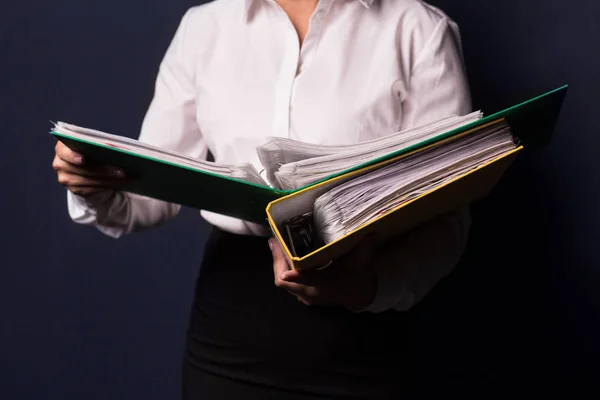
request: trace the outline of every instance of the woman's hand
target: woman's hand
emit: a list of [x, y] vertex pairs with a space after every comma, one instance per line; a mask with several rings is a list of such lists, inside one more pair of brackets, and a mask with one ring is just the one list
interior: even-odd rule
[[282, 289], [286, 290], [297, 297], [299, 301], [307, 305], [342, 305], [349, 309], [358, 311], [367, 307], [372, 301], [375, 295], [377, 287], [377, 279], [372, 265], [375, 254], [375, 248], [373, 240], [365, 239], [359, 246], [324, 269], [301, 272], [290, 269], [286, 258], [276, 239], [270, 239], [269, 243], [273, 256], [273, 265], [275, 281], [275, 285]]
[[55, 155], [52, 165], [58, 176], [58, 182], [75, 194], [84, 197], [88, 197], [94, 194], [112, 189], [122, 183], [125, 176], [124, 172], [117, 168], [109, 166], [90, 165], [81, 155], [73, 151], [59, 141], [55, 147]]

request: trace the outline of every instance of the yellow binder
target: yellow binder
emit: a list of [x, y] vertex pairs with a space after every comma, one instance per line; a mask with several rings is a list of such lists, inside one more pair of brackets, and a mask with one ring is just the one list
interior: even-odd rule
[[[267, 219], [273, 233], [279, 242], [292, 268], [298, 270], [307, 270], [322, 267], [351, 250], [368, 234], [375, 233], [381, 238], [399, 235], [425, 222], [469, 204], [488, 195], [525, 146], [530, 149], [541, 148], [550, 142], [568, 87], [564, 86], [550, 92], [486, 117], [477, 123], [449, 134], [444, 140], [451, 140], [463, 135], [467, 135], [503, 120], [510, 126], [513, 136], [519, 140], [521, 145], [472, 170], [456, 177], [452, 180], [396, 207], [348, 234], [303, 256], [293, 256], [282, 232], [283, 222], [313, 210], [315, 199], [336, 186], [361, 175], [397, 161], [424, 148], [417, 148], [409, 153], [394, 154], [363, 166], [286, 195], [270, 202], [266, 209]], [[442, 143], [438, 141], [422, 146], [432, 146]]]
[[[316, 198], [340, 184], [366, 173], [390, 164], [412, 154], [408, 153], [374, 165], [351, 172], [276, 200], [270, 203], [266, 210], [268, 221], [273, 232], [280, 244], [292, 268], [301, 271], [323, 267], [352, 249], [368, 234], [375, 232], [380, 239], [402, 234], [423, 223], [487, 196], [518, 155], [524, 148], [520, 146], [472, 170], [457, 177], [443, 185], [433, 189], [385, 213], [368, 223], [338, 239], [302, 257], [294, 256], [282, 233], [282, 223], [291, 218], [312, 210]], [[467, 135], [487, 126], [501, 121], [501, 119], [463, 133], [457, 136]], [[451, 140], [457, 137], [453, 137], [445, 140]], [[429, 146], [441, 144], [437, 143]]]

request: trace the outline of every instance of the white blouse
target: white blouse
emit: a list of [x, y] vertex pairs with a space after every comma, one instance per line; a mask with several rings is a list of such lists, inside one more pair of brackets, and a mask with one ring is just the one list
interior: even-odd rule
[[[349, 144], [371, 139], [427, 123], [448, 115], [462, 115], [472, 111], [468, 85], [466, 80], [458, 28], [442, 11], [419, 0], [320, 0], [311, 20], [304, 42], [300, 47], [297, 34], [286, 13], [272, 0], [219, 0], [189, 9], [185, 14], [160, 66], [153, 99], [143, 123], [139, 140], [204, 159], [210, 150], [217, 162], [228, 163], [252, 162], [261, 171], [256, 149], [269, 136], [286, 137], [319, 144]], [[406, 310], [422, 298], [440, 279], [452, 270], [463, 250], [469, 224], [468, 211], [429, 224], [398, 244], [398, 256], [379, 267], [379, 291], [369, 310], [376, 312], [390, 308]], [[75, 222], [92, 226], [113, 237], [156, 226], [176, 216], [181, 206], [126, 193], [105, 193], [86, 200], [67, 192], [69, 212]], [[210, 223], [233, 233], [263, 235], [267, 231], [258, 225], [202, 210], [202, 216]]]

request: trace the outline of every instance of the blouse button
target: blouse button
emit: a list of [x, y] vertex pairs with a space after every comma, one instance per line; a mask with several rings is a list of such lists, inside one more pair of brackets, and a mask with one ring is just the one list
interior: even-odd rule
[[400, 99], [400, 101], [404, 101], [405, 100], [407, 95], [406, 91], [406, 87], [403, 81], [399, 80], [393, 83], [392, 86], [391, 91], [392, 89], [392, 95], [396, 98]]

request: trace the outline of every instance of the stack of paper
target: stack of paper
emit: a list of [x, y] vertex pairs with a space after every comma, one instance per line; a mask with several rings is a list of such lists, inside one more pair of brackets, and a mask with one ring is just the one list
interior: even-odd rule
[[[382, 238], [402, 234], [432, 219], [486, 197], [524, 148], [540, 148], [549, 143], [567, 91], [567, 85], [485, 117], [479, 111], [462, 117], [451, 116], [424, 126], [352, 145], [336, 146], [315, 145], [282, 138], [271, 138], [257, 150], [262, 166], [243, 165], [223, 165], [175, 153], [135, 140], [63, 123], [56, 124], [50, 133], [68, 147], [94, 162], [119, 167], [133, 177], [119, 185], [120, 190], [264, 225], [268, 223], [280, 243], [291, 266], [298, 271], [320, 268], [350, 251], [370, 232]], [[262, 179], [256, 169], [266, 169], [268, 179]], [[304, 241], [294, 248], [295, 240]]]
[[284, 138], [269, 137], [265, 144], [256, 149], [267, 176], [267, 180], [263, 179], [255, 167], [249, 163], [237, 165], [226, 165], [195, 158], [153, 146], [149, 144], [123, 136], [119, 136], [62, 122], [54, 124], [53, 132], [76, 140], [111, 148], [118, 151], [124, 151], [139, 156], [221, 176], [233, 178], [281, 190], [295, 190], [375, 159], [426, 141], [476, 121], [482, 118], [482, 112], [475, 112], [467, 115], [448, 117], [424, 126], [403, 131], [376, 139], [351, 145], [335, 146], [317, 145]]
[[237, 165], [227, 165], [211, 162], [170, 151], [159, 148], [140, 141], [121, 136], [114, 135], [96, 130], [85, 128], [62, 122], [58, 122], [54, 126], [53, 130], [58, 133], [87, 142], [93, 143], [136, 154], [148, 158], [178, 165], [214, 174], [233, 178], [266, 186], [267, 184], [254, 167], [250, 163]]
[[443, 185], [517, 147], [510, 129], [506, 122], [501, 122], [469, 135], [462, 135], [415, 152], [394, 163], [344, 183], [318, 197], [314, 205], [314, 221], [320, 236], [326, 243], [332, 242], [406, 202]]
[[267, 180], [275, 187], [286, 190], [292, 190], [300, 188], [361, 164], [426, 141], [481, 119], [483, 115], [479, 111], [464, 116], [448, 117], [430, 124], [357, 144], [342, 146], [331, 146], [315, 145], [284, 138], [269, 138], [265, 144], [257, 149], [259, 158], [267, 173]]

